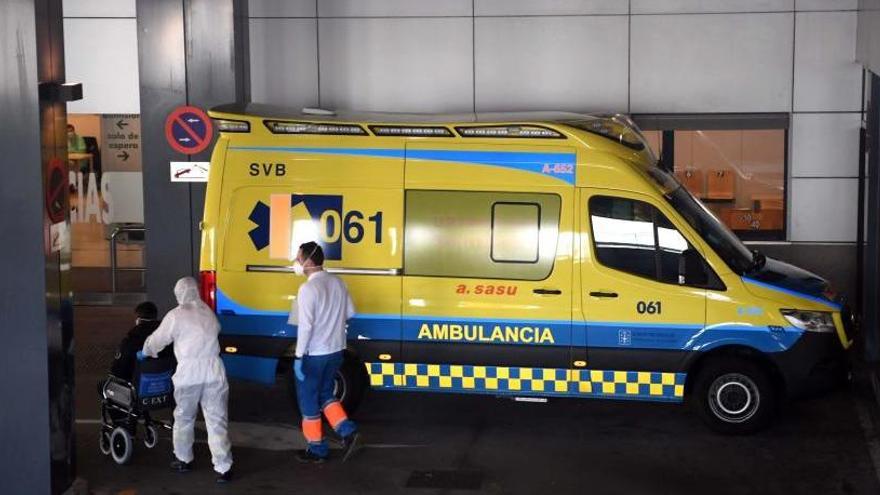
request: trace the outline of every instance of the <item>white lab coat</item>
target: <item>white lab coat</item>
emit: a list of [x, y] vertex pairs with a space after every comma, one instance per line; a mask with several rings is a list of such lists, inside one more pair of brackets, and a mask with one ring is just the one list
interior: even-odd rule
[[228, 415], [227, 411], [228, 387], [225, 371], [220, 355], [218, 337], [220, 325], [213, 311], [201, 301], [196, 281], [189, 276], [178, 280], [174, 290], [179, 305], [167, 314], [160, 325], [145, 341], [143, 351], [147, 356], [156, 357], [161, 350], [173, 342], [177, 366], [173, 379], [176, 406], [174, 412], [173, 440], [175, 457], [184, 462], [191, 462], [193, 458], [194, 423], [200, 403], [207, 429], [209, 446], [215, 471], [223, 474], [232, 467], [232, 459], [227, 430]]

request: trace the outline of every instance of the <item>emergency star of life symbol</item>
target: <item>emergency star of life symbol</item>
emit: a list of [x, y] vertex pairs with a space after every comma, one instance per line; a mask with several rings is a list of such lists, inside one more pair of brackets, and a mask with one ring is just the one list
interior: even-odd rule
[[310, 241], [317, 241], [324, 251], [325, 259], [336, 260], [341, 259], [341, 235], [332, 240], [328, 239], [328, 230], [336, 232], [342, 227], [324, 219], [324, 214], [330, 210], [338, 219], [342, 211], [342, 196], [334, 195], [323, 195], [271, 194], [269, 204], [258, 200], [247, 218], [257, 226], [247, 232], [255, 249], [259, 251], [269, 247], [269, 259], [292, 259], [299, 244]]

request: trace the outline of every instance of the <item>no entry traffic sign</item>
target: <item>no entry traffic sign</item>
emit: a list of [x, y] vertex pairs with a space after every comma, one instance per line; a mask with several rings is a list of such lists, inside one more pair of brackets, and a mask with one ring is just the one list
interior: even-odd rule
[[165, 133], [167, 141], [173, 149], [181, 153], [189, 155], [200, 153], [210, 146], [212, 138], [212, 124], [210, 118], [200, 108], [189, 106], [176, 108], [167, 118], [165, 124]]

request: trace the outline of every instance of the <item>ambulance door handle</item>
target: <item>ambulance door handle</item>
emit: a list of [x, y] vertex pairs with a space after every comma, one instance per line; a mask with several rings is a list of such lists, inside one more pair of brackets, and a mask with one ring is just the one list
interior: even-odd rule
[[543, 295], [561, 295], [562, 291], [558, 289], [538, 288], [534, 289], [533, 288], [533, 293]]
[[615, 292], [597, 291], [591, 291], [593, 292], [589, 292], [589, 295], [593, 297], [606, 298], [617, 298], [618, 296], [619, 295]]

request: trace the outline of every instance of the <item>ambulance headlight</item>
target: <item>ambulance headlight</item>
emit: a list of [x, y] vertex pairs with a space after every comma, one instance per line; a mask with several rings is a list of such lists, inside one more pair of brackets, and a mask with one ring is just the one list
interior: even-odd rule
[[823, 333], [833, 333], [836, 331], [831, 312], [809, 311], [789, 309], [784, 309], [780, 311], [784, 317], [790, 323], [797, 328], [805, 331]]

